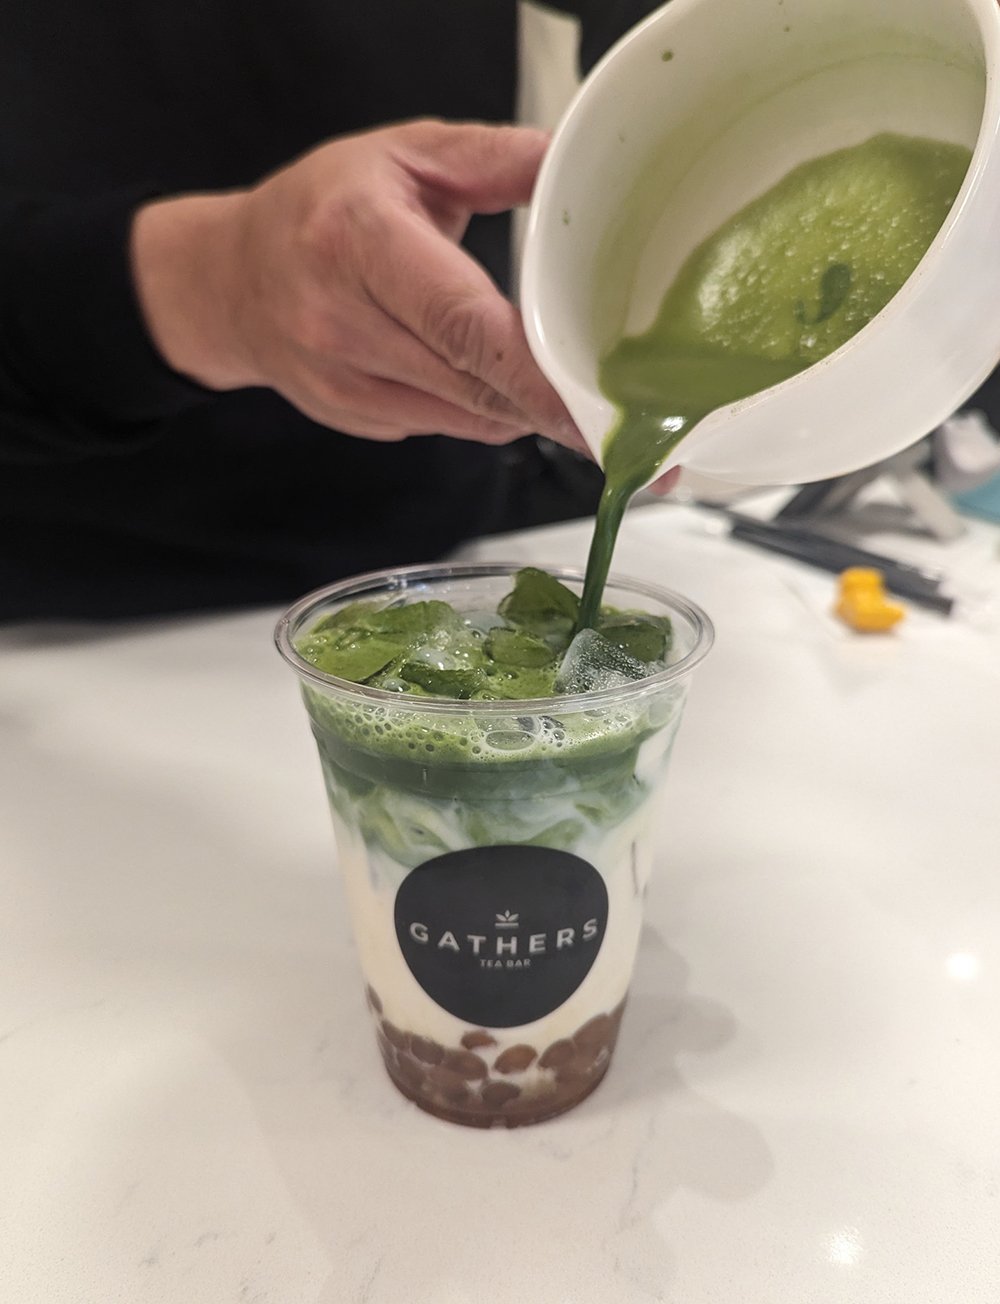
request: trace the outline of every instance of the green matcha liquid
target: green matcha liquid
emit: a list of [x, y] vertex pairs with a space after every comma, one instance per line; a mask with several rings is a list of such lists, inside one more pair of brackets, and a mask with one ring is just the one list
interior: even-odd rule
[[604, 446], [605, 486], [597, 515], [577, 628], [592, 626], [596, 619], [617, 535], [627, 503], [692, 427], [714, 410], [778, 384], [836, 350], [871, 320], [903, 286], [937, 233], [963, 181], [971, 156], [965, 147], [928, 140], [884, 134], [800, 166], [725, 223], [690, 255], [665, 297], [652, 327], [640, 336], [623, 338], [601, 361], [600, 388], [621, 413]]

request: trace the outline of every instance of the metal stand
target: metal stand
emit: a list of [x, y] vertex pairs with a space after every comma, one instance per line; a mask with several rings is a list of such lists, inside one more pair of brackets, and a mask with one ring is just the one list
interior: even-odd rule
[[929, 441], [925, 440], [884, 461], [847, 475], [806, 485], [777, 513], [775, 520], [809, 524], [826, 523], [832, 525], [843, 522], [862, 490], [876, 480], [885, 478], [891, 481], [902, 504], [908, 509], [910, 520], [924, 532], [941, 541], [950, 541], [962, 536], [967, 526], [944, 495], [938, 490], [925, 470], [929, 455]]

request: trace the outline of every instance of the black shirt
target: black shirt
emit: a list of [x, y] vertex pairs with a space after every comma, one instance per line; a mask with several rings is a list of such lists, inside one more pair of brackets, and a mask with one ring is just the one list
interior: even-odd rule
[[[531, 440], [504, 450], [430, 436], [387, 445], [319, 428], [268, 390], [212, 394], [169, 371], [148, 340], [128, 273], [126, 241], [134, 207], [151, 196], [246, 185], [332, 135], [417, 116], [504, 121], [513, 118], [516, 83], [515, 0], [92, 0], [28, 0], [6, 12], [0, 54], [0, 452], [0, 619], [111, 616], [292, 599], [308, 588], [358, 570], [434, 558], [473, 534], [591, 509], [597, 484], [590, 472], [541, 455]], [[637, 0], [559, 5], [585, 12], [585, 63], [652, 5]], [[502, 286], [507, 282], [507, 221], [474, 218], [466, 243]]]

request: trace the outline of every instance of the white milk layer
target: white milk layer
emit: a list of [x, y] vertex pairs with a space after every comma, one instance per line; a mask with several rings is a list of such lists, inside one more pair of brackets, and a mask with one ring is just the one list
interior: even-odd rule
[[[666, 769], [667, 755], [674, 730], [669, 727], [643, 744], [635, 772], [645, 792], [642, 800], [619, 825], [609, 828], [591, 826], [570, 850], [588, 862], [600, 873], [608, 894], [607, 925], [593, 964], [577, 989], [553, 1012], [531, 1023], [501, 1029], [463, 1022], [432, 999], [414, 978], [397, 939], [394, 910], [397, 888], [411, 871], [365, 843], [357, 827], [332, 807], [337, 843], [364, 979], [378, 996], [381, 1018], [402, 1032], [431, 1040], [446, 1048], [460, 1048], [463, 1036], [486, 1027], [493, 1045], [476, 1051], [490, 1062], [512, 1046], [533, 1047], [539, 1059], [553, 1043], [573, 1037], [583, 1025], [596, 1016], [613, 1012], [627, 994], [642, 924], [644, 897], [650, 873], [650, 855], [646, 828]], [[513, 1079], [528, 1092], [538, 1063]], [[439, 805], [428, 808], [428, 815], [440, 826], [443, 816]], [[568, 798], [539, 798], [557, 807]]]

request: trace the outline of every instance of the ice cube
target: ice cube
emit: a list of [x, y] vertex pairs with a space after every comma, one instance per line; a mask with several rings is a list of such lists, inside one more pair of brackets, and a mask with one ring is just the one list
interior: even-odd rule
[[484, 663], [483, 638], [465, 625], [460, 625], [452, 629], [439, 628], [424, 636], [417, 636], [410, 644], [407, 657], [411, 663], [424, 664], [443, 671], [461, 670], [481, 667]]
[[447, 671], [463, 668], [467, 663], [467, 658], [461, 658], [450, 648], [444, 647], [429, 643], [414, 649], [409, 653], [409, 663], [426, 665], [438, 670]]
[[506, 622], [503, 617], [498, 614], [496, 610], [479, 609], [471, 611], [463, 612], [461, 617], [464, 625], [478, 634], [484, 635], [499, 627], [506, 627]]
[[571, 641], [556, 676], [555, 685], [557, 693], [574, 694], [620, 687], [645, 677], [650, 673], [650, 667], [613, 644], [596, 630], [588, 628], [580, 631]]

